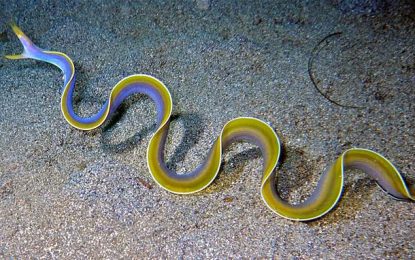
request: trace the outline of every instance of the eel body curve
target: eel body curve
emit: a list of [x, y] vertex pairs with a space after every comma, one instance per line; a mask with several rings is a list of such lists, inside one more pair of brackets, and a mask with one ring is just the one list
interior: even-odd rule
[[242, 117], [234, 119], [225, 124], [220, 134], [214, 143], [204, 162], [190, 173], [178, 174], [167, 168], [164, 159], [164, 150], [172, 109], [172, 99], [169, 91], [161, 81], [149, 75], [139, 74], [128, 76], [117, 83], [113, 88], [107, 100], [96, 114], [90, 117], [80, 117], [75, 113], [72, 102], [75, 85], [75, 70], [73, 62], [65, 53], [43, 50], [36, 46], [22, 31], [17, 25], [12, 24], [12, 28], [25, 49], [21, 54], [5, 56], [9, 59], [23, 59], [28, 58], [50, 63], [60, 68], [64, 75], [64, 84], [61, 97], [61, 110], [64, 117], [71, 126], [81, 130], [90, 130], [99, 127], [106, 121], [127, 96], [136, 93], [146, 94], [155, 102], [157, 110], [157, 129], [150, 140], [147, 150], [147, 164], [151, 175], [156, 183], [169, 192], [180, 194], [188, 194], [197, 192], [207, 187], [216, 177], [219, 171], [222, 158], [222, 152], [226, 146], [235, 141], [243, 140], [255, 144], [260, 148], [264, 160], [261, 188], [262, 199], [269, 208], [280, 216], [291, 220], [304, 221], [314, 220], [326, 214], [336, 205], [342, 194], [344, 179], [344, 169], [349, 168], [357, 168], [363, 170], [373, 178], [381, 188], [396, 199], [415, 201], [415, 187], [407, 185], [402, 176], [392, 163], [381, 155], [371, 150], [355, 148], [343, 152], [327, 171], [321, 175], [317, 187], [309, 198], [301, 203], [293, 205], [283, 200], [279, 195], [276, 188], [276, 168], [280, 154], [280, 142], [274, 130], [266, 123], [256, 118]]

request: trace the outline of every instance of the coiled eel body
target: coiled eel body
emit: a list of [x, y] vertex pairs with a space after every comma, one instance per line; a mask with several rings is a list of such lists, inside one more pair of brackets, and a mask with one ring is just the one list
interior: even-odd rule
[[147, 162], [150, 173], [156, 183], [169, 192], [180, 194], [188, 194], [197, 192], [207, 187], [216, 177], [220, 168], [224, 148], [232, 142], [243, 140], [257, 145], [261, 150], [264, 160], [261, 188], [262, 199], [269, 208], [282, 217], [293, 220], [302, 221], [314, 220], [324, 215], [332, 209], [340, 199], [343, 190], [344, 172], [345, 168], [357, 168], [364, 171], [376, 180], [377, 184], [390, 195], [399, 200], [415, 200], [415, 185], [408, 186], [401, 175], [391, 162], [378, 153], [370, 150], [358, 148], [350, 149], [341, 154], [331, 167], [320, 178], [317, 187], [306, 201], [295, 205], [289, 204], [280, 197], [276, 188], [276, 173], [275, 169], [280, 155], [280, 142], [274, 130], [266, 123], [258, 119], [246, 117], [237, 118], [230, 121], [224, 126], [219, 136], [214, 143], [204, 162], [192, 172], [185, 174], [178, 174], [167, 168], [164, 159], [164, 150], [172, 109], [172, 98], [166, 86], [159, 80], [149, 75], [139, 74], [126, 77], [117, 83], [113, 88], [108, 99], [97, 113], [90, 117], [80, 117], [74, 111], [72, 101], [75, 84], [75, 70], [72, 60], [64, 53], [43, 50], [38, 47], [13, 23], [11, 28], [18, 37], [24, 48], [23, 54], [7, 55], [7, 59], [22, 59], [29, 58], [50, 63], [60, 68], [64, 75], [64, 83], [61, 99], [61, 108], [63, 116], [70, 125], [81, 130], [90, 130], [101, 126], [113, 113], [126, 97], [135, 93], [147, 94], [155, 102], [157, 109], [157, 128], [150, 141], [147, 151]]

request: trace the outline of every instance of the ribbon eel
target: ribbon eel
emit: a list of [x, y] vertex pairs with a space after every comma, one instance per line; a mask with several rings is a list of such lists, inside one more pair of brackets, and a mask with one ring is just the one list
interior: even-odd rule
[[75, 86], [75, 71], [73, 62], [65, 53], [43, 50], [36, 46], [16, 25], [12, 23], [12, 29], [19, 39], [24, 48], [23, 53], [16, 55], [6, 55], [7, 59], [33, 59], [50, 63], [61, 69], [64, 75], [64, 84], [61, 97], [61, 108], [63, 116], [70, 125], [81, 130], [90, 130], [101, 126], [113, 113], [125, 98], [134, 93], [142, 93], [147, 95], [155, 102], [157, 110], [157, 129], [150, 140], [147, 151], [147, 162], [150, 173], [156, 183], [169, 192], [180, 194], [188, 194], [197, 192], [209, 186], [216, 177], [220, 168], [222, 153], [226, 146], [235, 141], [246, 141], [257, 145], [261, 150], [264, 160], [261, 188], [262, 199], [269, 208], [280, 216], [291, 220], [304, 221], [314, 220], [326, 214], [334, 207], [341, 197], [344, 183], [344, 171], [348, 168], [358, 168], [370, 175], [385, 192], [397, 199], [415, 201], [415, 185], [408, 186], [401, 175], [391, 162], [379, 154], [371, 150], [356, 148], [350, 149], [341, 154], [328, 171], [321, 175], [317, 187], [309, 198], [303, 202], [293, 205], [283, 200], [279, 195], [276, 188], [276, 182], [277, 178], [275, 169], [281, 153], [280, 142], [274, 130], [266, 123], [256, 118], [242, 117], [234, 119], [225, 124], [219, 136], [214, 143], [204, 162], [192, 172], [185, 174], [178, 174], [167, 168], [164, 158], [164, 149], [169, 126], [172, 109], [172, 99], [168, 89], [161, 81], [149, 75], [139, 74], [129, 76], [121, 80], [113, 87], [108, 99], [97, 113], [90, 117], [80, 117], [74, 112], [72, 100]]

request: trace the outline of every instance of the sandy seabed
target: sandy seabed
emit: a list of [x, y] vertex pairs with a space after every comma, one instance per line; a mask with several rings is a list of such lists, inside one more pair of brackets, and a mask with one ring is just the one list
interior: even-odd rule
[[[12, 18], [41, 48], [65, 52], [74, 60], [77, 73], [76, 108], [80, 115], [87, 116], [97, 111], [116, 82], [129, 74], [146, 73], [161, 79], [171, 91], [174, 103], [174, 115], [166, 150], [166, 158], [171, 168], [181, 172], [189, 171], [201, 163], [222, 127], [228, 120], [240, 116], [257, 117], [270, 123], [277, 132], [284, 146], [284, 157], [280, 164], [278, 188], [283, 198], [293, 203], [305, 200], [314, 189], [321, 173], [346, 149], [356, 147], [372, 149], [383, 154], [397, 166], [410, 182], [414, 184], [415, 46], [415, 6], [405, 2], [391, 3], [373, 0], [370, 6], [359, 5], [352, 1], [192, 1], [88, 1], [65, 4], [61, 1], [4, 1], [0, 3], [0, 55], [19, 52], [22, 48], [6, 23]], [[0, 256], [24, 258], [115, 258], [146, 257], [197, 258], [248, 257], [271, 258], [415, 258], [415, 204], [396, 201], [383, 193], [370, 178], [360, 171], [347, 170], [344, 196], [335, 210], [319, 220], [307, 223], [298, 223], [281, 218], [269, 210], [262, 201], [259, 193], [262, 162], [260, 150], [248, 144], [234, 144], [226, 153], [220, 175], [209, 188], [195, 195], [181, 196], [168, 193], [154, 183], [146, 166], [146, 147], [156, 124], [154, 104], [147, 98], [139, 95], [129, 98], [114, 117], [102, 127], [88, 133], [71, 128], [62, 117], [59, 106], [62, 75], [57, 68], [41, 62], [0, 60]], [[342, 107], [330, 102], [317, 92], [310, 79], [308, 62], [317, 44], [331, 33], [337, 33], [323, 42], [314, 58], [311, 71], [317, 85], [329, 98], [341, 104], [363, 107], [359, 109]]]

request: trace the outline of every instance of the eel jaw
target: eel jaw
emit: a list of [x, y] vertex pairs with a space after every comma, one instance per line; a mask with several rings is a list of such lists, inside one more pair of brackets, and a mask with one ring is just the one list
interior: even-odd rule
[[40, 50], [24, 33], [14, 22], [11, 22], [10, 25], [13, 31], [16, 35], [21, 43], [24, 49], [22, 53], [20, 54], [15, 54], [7, 55], [3, 56], [7, 59], [14, 60], [32, 58], [34, 53], [36, 53], [36, 51]]
[[5, 55], [4, 57], [7, 59], [11, 60], [15, 60], [29, 58], [23, 53], [21, 54]]

